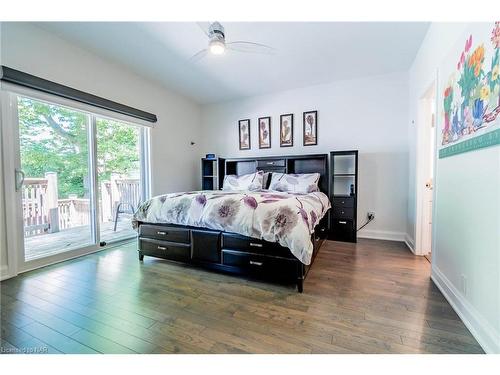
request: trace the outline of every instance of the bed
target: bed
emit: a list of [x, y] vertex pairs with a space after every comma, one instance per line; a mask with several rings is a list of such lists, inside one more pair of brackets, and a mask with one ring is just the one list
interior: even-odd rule
[[224, 182], [224, 190], [181, 192], [157, 196], [141, 204], [134, 216], [133, 223], [139, 234], [139, 261], [143, 260], [146, 255], [236, 274], [296, 283], [299, 292], [303, 292], [303, 282], [328, 231], [329, 190], [328, 177], [328, 158], [326, 154], [279, 157], [226, 159], [221, 178]]

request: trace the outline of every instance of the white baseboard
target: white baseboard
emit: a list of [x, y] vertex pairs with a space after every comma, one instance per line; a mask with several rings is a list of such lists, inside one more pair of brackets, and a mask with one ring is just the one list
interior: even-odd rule
[[404, 242], [406, 234], [402, 232], [387, 231], [379, 230], [362, 229], [358, 232], [357, 237], [361, 238], [378, 239], [382, 240], [399, 241]]
[[486, 353], [500, 353], [500, 333], [495, 330], [491, 325], [465, 298], [455, 287], [443, 273], [437, 267], [433, 265], [432, 269], [431, 278], [466, 326], [481, 346]]
[[404, 241], [407, 246], [414, 255], [415, 253], [415, 247], [413, 239], [407, 234], [405, 234], [405, 239]]

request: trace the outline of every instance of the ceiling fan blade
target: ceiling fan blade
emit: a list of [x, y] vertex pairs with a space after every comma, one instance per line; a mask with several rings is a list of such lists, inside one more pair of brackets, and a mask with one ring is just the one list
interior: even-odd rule
[[227, 48], [235, 51], [249, 53], [272, 54], [276, 52], [276, 49], [267, 45], [252, 42], [244, 41], [236, 41], [232, 42], [226, 43]]
[[209, 35], [209, 28], [211, 24], [210, 22], [196, 22], [196, 23], [198, 26], [204, 33], [208, 38]]
[[207, 49], [203, 49], [198, 52], [189, 59], [189, 62], [194, 63], [198, 62], [199, 61], [204, 57], [206, 56], [208, 51]]

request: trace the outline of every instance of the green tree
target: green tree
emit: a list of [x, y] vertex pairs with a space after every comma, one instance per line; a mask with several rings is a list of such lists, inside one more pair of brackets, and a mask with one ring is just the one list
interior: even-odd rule
[[[59, 198], [65, 198], [70, 194], [75, 194], [81, 198], [87, 195], [88, 178], [89, 174], [88, 166], [89, 154], [89, 116], [85, 113], [60, 106], [53, 105], [31, 99], [19, 97], [18, 107], [21, 153], [22, 167], [27, 177], [43, 177], [46, 172], [58, 172]], [[138, 128], [108, 119], [99, 118], [96, 122], [97, 144], [97, 170], [99, 181], [108, 180], [112, 172], [124, 175], [128, 175], [139, 169], [139, 132]]]

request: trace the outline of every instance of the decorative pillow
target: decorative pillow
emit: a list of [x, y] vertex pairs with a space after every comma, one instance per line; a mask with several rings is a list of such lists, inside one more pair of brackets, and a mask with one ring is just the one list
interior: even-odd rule
[[296, 174], [272, 173], [271, 183], [269, 189], [272, 190], [284, 192], [305, 193], [309, 193], [319, 191], [318, 182], [320, 177], [320, 173], [300, 174]]
[[226, 175], [223, 182], [223, 186], [222, 190], [230, 191], [233, 190], [248, 190], [250, 191], [261, 190], [263, 185], [263, 171], [257, 171], [259, 172], [239, 176], [235, 175]]

